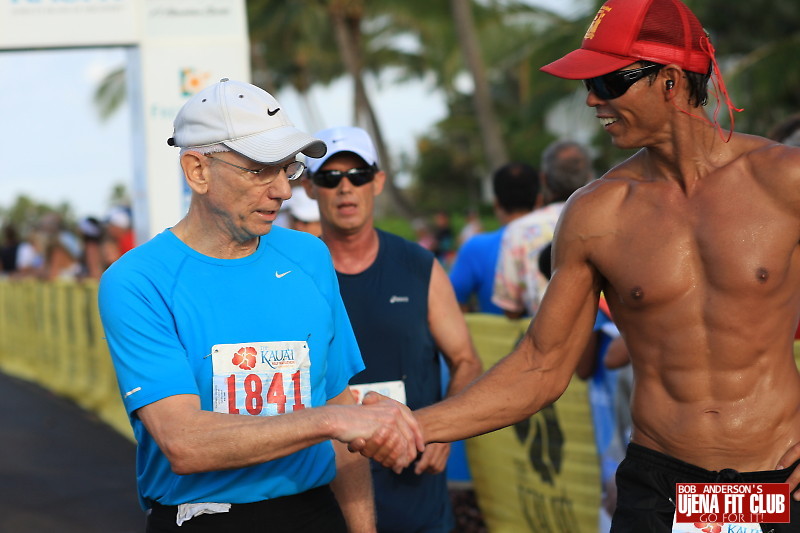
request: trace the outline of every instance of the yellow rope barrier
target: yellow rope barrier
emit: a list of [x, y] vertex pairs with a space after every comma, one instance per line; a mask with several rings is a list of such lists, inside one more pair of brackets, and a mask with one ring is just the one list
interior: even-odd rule
[[119, 393], [113, 368], [104, 338], [97, 308], [97, 282], [43, 282], [32, 280], [0, 280], [0, 370], [10, 375], [35, 383], [75, 402], [86, 410], [96, 413], [99, 418], [130, 439], [134, 439]]

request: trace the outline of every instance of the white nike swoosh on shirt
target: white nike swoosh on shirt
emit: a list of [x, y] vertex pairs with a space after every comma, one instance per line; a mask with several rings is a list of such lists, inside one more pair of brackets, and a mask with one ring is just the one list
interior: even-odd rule
[[278, 273], [276, 270], [275, 274], [275, 277], [279, 279], [292, 272], [291, 270], [290, 270], [283, 273]]

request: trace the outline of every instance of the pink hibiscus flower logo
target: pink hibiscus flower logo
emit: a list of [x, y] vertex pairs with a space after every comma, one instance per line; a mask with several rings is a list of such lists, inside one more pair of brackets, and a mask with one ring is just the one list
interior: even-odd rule
[[244, 370], [251, 370], [255, 367], [257, 350], [253, 347], [246, 347], [238, 350], [234, 355], [232, 359], [232, 364], [235, 365]]
[[718, 523], [694, 523], [694, 527], [700, 530], [705, 533], [720, 533], [722, 528], [722, 524]]

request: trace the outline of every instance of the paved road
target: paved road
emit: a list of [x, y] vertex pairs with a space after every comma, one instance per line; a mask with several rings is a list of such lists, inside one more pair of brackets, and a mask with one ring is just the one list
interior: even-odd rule
[[[144, 514], [138, 503], [135, 484], [135, 445], [74, 404], [35, 385], [0, 373], [0, 533], [142, 533], [144, 529]], [[460, 532], [486, 533], [472, 490], [452, 490], [451, 494]]]
[[0, 373], [0, 533], [140, 533], [144, 531], [144, 515], [137, 501], [135, 483], [135, 446], [128, 440], [72, 403], [37, 386]]

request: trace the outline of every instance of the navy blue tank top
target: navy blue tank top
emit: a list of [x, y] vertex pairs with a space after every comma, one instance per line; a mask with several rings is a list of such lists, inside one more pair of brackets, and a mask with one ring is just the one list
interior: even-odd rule
[[366, 368], [351, 379], [351, 384], [355, 384], [402, 380], [405, 384], [407, 404], [413, 411], [441, 400], [440, 366], [438, 352], [428, 326], [428, 293], [434, 258], [432, 253], [418, 245], [395, 235], [378, 230], [379, 252], [372, 265], [359, 274], [337, 274], [343, 300], [352, 324]]
[[[417, 244], [378, 229], [379, 249], [375, 262], [363, 272], [353, 275], [337, 273], [343, 300], [352, 324], [366, 368], [350, 380], [355, 384], [402, 380], [405, 385], [407, 405], [413, 410], [435, 403], [442, 398], [439, 355], [428, 326], [428, 294], [434, 258], [432, 253]], [[446, 473], [415, 475], [413, 465], [399, 475], [375, 462], [370, 460], [376, 506], [378, 530], [382, 533], [406, 533], [410, 532], [443, 533], [451, 531], [455, 524], [448, 493]]]

